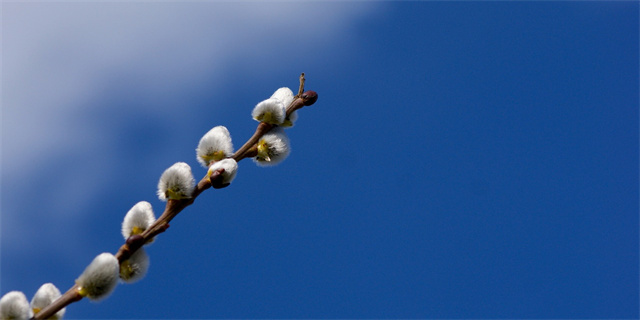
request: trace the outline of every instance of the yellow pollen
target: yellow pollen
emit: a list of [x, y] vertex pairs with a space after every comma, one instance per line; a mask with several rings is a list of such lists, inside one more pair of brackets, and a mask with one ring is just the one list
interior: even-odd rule
[[183, 194], [177, 191], [175, 191], [171, 189], [167, 189], [167, 190], [165, 193], [165, 194], [168, 199], [171, 199], [178, 200], [183, 198]]
[[145, 229], [140, 228], [140, 227], [135, 226], [132, 228], [131, 235], [143, 234], [141, 233], [143, 233]]
[[258, 152], [257, 158], [258, 157], [259, 159], [263, 159], [267, 161], [270, 161], [269, 152], [269, 148], [267, 144], [264, 140], [261, 140], [258, 144], [257, 148]]
[[212, 160], [215, 161], [219, 161], [223, 159], [224, 159], [225, 155], [223, 151], [222, 150], [218, 150], [213, 153]]
[[79, 287], [75, 290], [79, 293], [78, 294], [84, 297], [87, 296], [88, 292], [87, 291], [84, 287]]
[[270, 112], [266, 112], [263, 117], [262, 122], [273, 123], [274, 123], [274, 119], [275, 121], [273, 114]]
[[201, 159], [206, 163], [210, 165], [211, 163], [212, 162], [219, 161], [225, 158], [225, 154], [224, 151], [220, 150], [216, 150], [218, 151], [215, 151], [206, 155], [201, 156]]
[[130, 278], [134, 272], [134, 271], [130, 262], [128, 261], [130, 260], [127, 260], [120, 264], [120, 273], [123, 278], [126, 279]]

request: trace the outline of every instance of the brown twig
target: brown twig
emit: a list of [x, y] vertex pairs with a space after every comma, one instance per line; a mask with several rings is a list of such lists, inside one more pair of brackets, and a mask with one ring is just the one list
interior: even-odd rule
[[[158, 235], [164, 232], [169, 228], [169, 224], [183, 209], [192, 204], [199, 195], [204, 191], [212, 187], [217, 189], [226, 187], [229, 184], [222, 184], [222, 174], [225, 169], [218, 169], [200, 180], [190, 198], [177, 200], [169, 199], [161, 216], [148, 228], [141, 235], [134, 235], [128, 238], [125, 243], [119, 249], [115, 256], [120, 264], [130, 258], [138, 249]], [[82, 300], [83, 296], [78, 293], [78, 285], [74, 285], [59, 298], [31, 318], [33, 320], [47, 319], [53, 316], [57, 312], [72, 303]], [[271, 130], [275, 126], [261, 121], [253, 135], [239, 150], [235, 152], [232, 158], [238, 162], [245, 158], [256, 156], [256, 144], [263, 135]], [[287, 117], [296, 110], [306, 106], [312, 105], [317, 99], [317, 94], [313, 91], [303, 92], [305, 80], [303, 72], [300, 77], [300, 84], [298, 92], [291, 104], [287, 107], [286, 112]]]
[[[261, 122], [258, 126], [252, 137], [238, 150], [234, 154], [232, 158], [238, 162], [243, 159], [256, 156], [251, 151], [262, 136], [271, 130], [271, 129], [276, 126], [265, 122]], [[295, 111], [303, 107], [312, 105], [317, 99], [317, 93], [313, 91], [308, 91], [303, 93], [301, 91], [296, 97], [286, 109], [286, 119]], [[303, 90], [304, 78], [304, 73], [303, 73], [300, 80], [301, 82], [300, 91]]]
[[265, 122], [261, 122], [256, 129], [253, 135], [240, 149], [235, 152], [232, 158], [238, 162], [243, 159], [246, 158], [245, 153], [253, 146], [258, 142], [261, 137], [272, 129], [274, 125]]
[[78, 285], [75, 285], [49, 305], [36, 314], [32, 319], [48, 319], [52, 317], [56, 313], [70, 304], [79, 301], [83, 298], [78, 291]]
[[300, 82], [298, 93], [297, 92], [296, 98], [301, 96], [304, 90], [305, 79], [305, 75], [303, 71], [300, 76], [299, 78]]

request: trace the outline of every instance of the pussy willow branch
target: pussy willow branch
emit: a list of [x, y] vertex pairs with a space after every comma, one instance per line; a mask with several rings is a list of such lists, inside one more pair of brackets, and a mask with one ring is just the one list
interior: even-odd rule
[[[199, 195], [204, 191], [212, 187], [217, 189], [229, 186], [222, 183], [222, 174], [225, 169], [218, 169], [202, 178], [196, 186], [191, 198], [177, 200], [169, 199], [161, 216], [147, 229], [142, 234], [129, 237], [123, 245], [119, 249], [115, 256], [121, 264], [146, 243], [169, 228], [169, 224], [183, 209], [192, 204]], [[60, 297], [31, 318], [32, 320], [47, 319], [63, 308], [74, 302], [80, 301], [83, 297], [78, 292], [78, 285], [74, 285]], [[257, 143], [261, 137], [276, 126], [261, 121], [252, 137], [238, 150], [230, 157], [238, 162], [245, 158], [255, 156], [251, 150], [255, 148]], [[286, 117], [288, 117], [296, 110], [305, 106], [309, 106], [315, 103], [317, 99], [317, 94], [313, 91], [304, 92], [304, 72], [300, 77], [300, 85], [298, 93], [294, 98], [290, 105], [286, 108]]]
[[[312, 105], [317, 99], [317, 94], [313, 91], [308, 91], [305, 96], [304, 90], [305, 76], [303, 72], [300, 77], [300, 84], [298, 92], [294, 99], [286, 109], [286, 119], [296, 110], [301, 108], [305, 105]], [[238, 162], [247, 157], [256, 156], [247, 154], [247, 153], [259, 140], [263, 135], [271, 130], [275, 126], [265, 122], [261, 122], [257, 127], [253, 136], [239, 149], [235, 152], [232, 158]]]

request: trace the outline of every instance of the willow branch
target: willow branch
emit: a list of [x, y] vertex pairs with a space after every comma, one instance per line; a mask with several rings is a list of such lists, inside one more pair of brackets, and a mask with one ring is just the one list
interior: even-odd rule
[[78, 291], [78, 285], [75, 285], [57, 299], [50, 304], [33, 317], [33, 319], [47, 319], [52, 317], [56, 313], [70, 304], [79, 301], [83, 298]]
[[[204, 191], [212, 187], [216, 189], [223, 188], [229, 185], [222, 183], [222, 174], [225, 169], [218, 169], [202, 178], [196, 186], [191, 198], [177, 200], [169, 199], [161, 216], [148, 228], [142, 234], [130, 236], [117, 252], [115, 256], [121, 264], [146, 243], [169, 228], [169, 224], [183, 209], [192, 204], [199, 195]], [[78, 291], [78, 285], [74, 285], [59, 298], [36, 314], [30, 319], [37, 320], [50, 318], [58, 311], [72, 303], [82, 300], [83, 296]], [[232, 158], [238, 162], [242, 159], [255, 156], [257, 152], [257, 143], [262, 136], [271, 130], [275, 126], [264, 122], [261, 122], [252, 136], [240, 149], [233, 154]], [[300, 84], [298, 92], [291, 103], [286, 109], [286, 116], [303, 107], [312, 105], [317, 99], [317, 94], [313, 91], [304, 92], [304, 72], [300, 76]]]
[[126, 260], [143, 245], [151, 240], [156, 236], [166, 231], [169, 227], [169, 222], [185, 208], [193, 203], [198, 196], [205, 190], [215, 185], [219, 185], [222, 179], [222, 174], [225, 169], [218, 169], [200, 180], [193, 193], [191, 198], [177, 200], [169, 199], [161, 216], [148, 228], [142, 234], [129, 237], [124, 245], [123, 244], [115, 255], [120, 263]]
[[270, 131], [274, 126], [274, 125], [265, 122], [261, 122], [256, 129], [253, 135], [240, 149], [236, 151], [232, 157], [237, 162], [245, 158], [246, 158], [245, 153], [255, 145], [263, 135]]

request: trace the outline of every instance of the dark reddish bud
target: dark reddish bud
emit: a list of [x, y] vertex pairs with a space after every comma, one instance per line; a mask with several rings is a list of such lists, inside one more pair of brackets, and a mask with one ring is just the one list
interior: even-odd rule
[[214, 171], [213, 171], [209, 177], [209, 179], [213, 188], [218, 189], [226, 187], [229, 184], [223, 184], [223, 178], [222, 174], [226, 171], [225, 170], [224, 168], [220, 168]]
[[144, 238], [139, 234], [134, 234], [136, 235], [132, 235], [126, 240], [126, 244], [131, 248], [136, 248], [136, 249], [140, 247], [144, 244]]
[[313, 104], [317, 101], [318, 97], [317, 93], [314, 91], [309, 90], [309, 91], [304, 92], [301, 97], [303, 99], [304, 103], [305, 106], [309, 106]]

